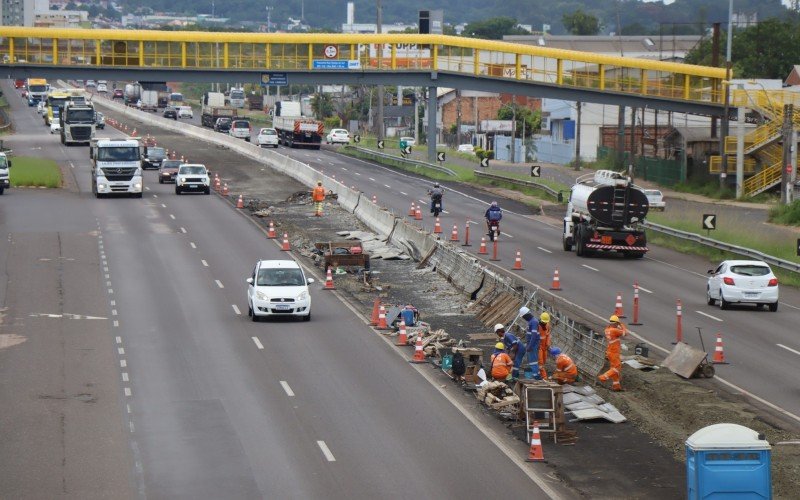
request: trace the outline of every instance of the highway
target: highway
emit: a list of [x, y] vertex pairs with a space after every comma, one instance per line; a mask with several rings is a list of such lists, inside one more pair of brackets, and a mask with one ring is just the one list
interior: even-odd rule
[[[43, 127], [39, 118], [7, 89], [14, 113], [18, 136], [6, 141], [17, 153], [55, 158], [75, 174], [73, 190], [56, 193], [12, 189], [0, 201], [15, 206], [0, 219], [2, 232], [16, 234], [20, 213], [41, 214], [26, 220], [28, 231], [79, 235], [83, 246], [76, 251], [87, 261], [81, 277], [64, 274], [62, 287], [80, 298], [88, 276], [94, 292], [83, 299], [92, 305], [81, 313], [100, 317], [95, 348], [105, 354], [94, 378], [107, 382], [106, 394], [117, 392], [102, 413], [111, 432], [128, 438], [107, 444], [114, 454], [104, 466], [112, 472], [105, 496], [152, 498], [368, 498], [378, 497], [467, 498], [494, 496], [499, 483], [505, 495], [541, 498], [570, 495], [555, 480], [542, 478], [523, 462], [527, 450], [508, 437], [501, 423], [455, 406], [444, 389], [429, 383], [430, 367], [413, 367], [333, 293], [313, 291], [313, 321], [252, 323], [246, 315], [245, 280], [257, 260], [286, 258], [256, 227], [217, 196], [174, 196], [172, 185], [158, 185], [155, 172], [146, 173], [144, 199], [95, 199], [90, 192], [88, 150], [84, 147], [63, 148]], [[23, 491], [49, 468], [30, 471], [14, 466], [17, 476], [0, 482], [0, 494]], [[32, 348], [0, 351], [0, 361], [16, 366], [27, 360], [31, 370], [50, 371], [49, 365], [39, 365]], [[7, 393], [39, 391], [37, 381], [18, 377]], [[30, 447], [26, 454], [45, 454], [54, 442], [19, 439]], [[31, 294], [48, 292], [50, 281], [27, 283]], [[59, 495], [56, 485], [40, 485], [41, 497]], [[24, 462], [5, 449], [0, 457], [4, 464]], [[31, 426], [19, 415], [4, 422], [10, 426]], [[17, 281], [10, 282], [6, 299], [16, 293]], [[82, 498], [102, 497], [96, 490], [77, 495]], [[19, 317], [23, 311], [9, 310], [9, 317]]]
[[[534, 214], [522, 204], [499, 200], [506, 209], [502, 225], [503, 236], [499, 246], [500, 263], [495, 263], [483, 258], [485, 265], [508, 271], [513, 264], [516, 250], [522, 251], [525, 270], [514, 273], [518, 278], [549, 288], [555, 268], [559, 268], [562, 290], [556, 294], [582, 307], [601, 324], [613, 312], [617, 293], [622, 293], [628, 322], [632, 315], [633, 282], [638, 282], [640, 289], [640, 318], [643, 326], [631, 327], [633, 331], [664, 352], [670, 349], [676, 336], [676, 300], [682, 300], [683, 340], [700, 349], [697, 326], [701, 328], [706, 351], [713, 352], [716, 333], [722, 333], [726, 358], [731, 364], [717, 366], [717, 377], [734, 392], [748, 395], [796, 424], [800, 424], [800, 342], [795, 328], [800, 320], [800, 292], [787, 286], [781, 287], [781, 300], [778, 312], [744, 306], [725, 311], [706, 304], [706, 272], [717, 266], [703, 258], [652, 246], [644, 260], [626, 260], [617, 256], [581, 258], [562, 249], [560, 222]], [[280, 147], [279, 151], [364, 192], [369, 197], [376, 195], [379, 203], [404, 217], [413, 201], [425, 207], [431, 181], [402, 172], [338, 154], [335, 147], [324, 146], [320, 151]], [[462, 237], [465, 223], [470, 220], [472, 240], [471, 253], [477, 252], [479, 239], [484, 231], [483, 213], [492, 199], [487, 193], [462, 185], [444, 185], [447, 190], [444, 201], [446, 212], [441, 218], [445, 239], [456, 224]], [[433, 219], [425, 209], [422, 227], [433, 230]], [[193, 121], [199, 123], [199, 115]]]

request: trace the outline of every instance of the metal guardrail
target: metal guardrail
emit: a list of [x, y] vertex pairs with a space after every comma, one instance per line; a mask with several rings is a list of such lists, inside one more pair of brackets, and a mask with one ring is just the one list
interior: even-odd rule
[[395, 161], [395, 162], [407, 164], [410, 166], [427, 168], [442, 172], [453, 177], [458, 175], [452, 170], [448, 168], [433, 164], [416, 160], [404, 158], [368, 149], [355, 146], [346, 146], [346, 148], [355, 150], [361, 153], [380, 159]]
[[486, 173], [475, 169], [473, 172], [477, 177], [491, 179], [509, 183], [542, 190], [556, 198], [558, 198], [559, 193], [560, 192], [550, 187], [533, 181], [529, 181], [493, 174]]
[[734, 245], [716, 240], [693, 233], [686, 232], [650, 222], [645, 222], [642, 224], [646, 227], [668, 235], [684, 239], [722, 250], [742, 255], [748, 257], [762, 260], [772, 265], [789, 271], [800, 272], [800, 264], [782, 259], [751, 249]]

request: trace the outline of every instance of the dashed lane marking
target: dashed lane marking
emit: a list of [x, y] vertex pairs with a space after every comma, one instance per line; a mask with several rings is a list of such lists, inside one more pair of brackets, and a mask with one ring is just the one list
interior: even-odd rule
[[330, 462], [335, 462], [336, 460], [335, 458], [328, 447], [324, 441], [320, 440], [316, 442], [322, 451], [326, 459]]
[[252, 339], [259, 350], [263, 350], [265, 348], [257, 337], [252, 337]]
[[117, 344], [121, 344], [122, 343], [122, 339], [121, 336], [117, 336], [116, 335], [115, 340]]
[[399, 193], [404, 196], [408, 196], [407, 193], [400, 191]]
[[547, 253], [551, 253], [553, 252], [549, 250], [542, 247], [536, 247], [540, 250]]
[[589, 269], [596, 272], [599, 272], [599, 270], [593, 267], [589, 266], [585, 264], [582, 264], [582, 267]]
[[289, 397], [293, 397], [296, 395], [295, 394], [292, 390], [289, 385], [286, 381], [280, 381], [280, 383], [286, 393]]
[[161, 206], [162, 208], [166, 208], [166, 205], [162, 203]]
[[384, 187], [388, 188], [386, 189], [391, 189], [391, 186], [390, 186], [386, 184], [384, 184]]
[[360, 176], [361, 176], [361, 173], [357, 172], [354, 172], [355, 175]]
[[122, 381], [127, 382], [129, 382], [129, 376], [127, 372], [123, 372], [121, 373], [122, 379]]
[[120, 347], [119, 349], [118, 347], [118, 354], [120, 355], [124, 355], [125, 353], [125, 352], [124, 348]]
[[187, 231], [184, 227], [180, 227], [180, 231], [184, 234], [188, 233], [187, 232]]
[[125, 387], [124, 390], [125, 395], [126, 397], [130, 397], [132, 394], [131, 389], [129, 387]]
[[376, 182], [376, 180], [374, 178], [370, 177], [368, 179], [374, 182]]
[[172, 214], [169, 214], [169, 217], [174, 220], [177, 218]]
[[241, 312], [236, 304], [232, 304], [232, 307], [236, 315], [241, 315]]
[[196, 249], [197, 247], [195, 243], [194, 242], [190, 242], [190, 244], [191, 248]]
[[201, 262], [204, 267], [208, 267], [208, 263], [204, 260], [201, 260]]
[[652, 291], [645, 288], [639, 285], [638, 288], [640, 290], [646, 293], [647, 293], [651, 294], [655, 292], [652, 292]]
[[119, 321], [115, 320], [113, 322], [113, 326], [115, 327], [119, 327]]
[[800, 351], [790, 348], [782, 344], [776, 344], [777, 346], [789, 351], [795, 354], [800, 355]]
[[220, 280], [215, 280], [215, 282], [220, 289], [224, 288], [224, 286], [221, 282]]
[[125, 359], [121, 359], [123, 360], [120, 360], [120, 367], [122, 368], [126, 368], [127, 366], [127, 361]]
[[158, 198], [158, 195], [157, 194], [153, 194], [153, 198]]
[[695, 311], [699, 314], [702, 315], [711, 319], [719, 322], [723, 322], [723, 320], [721, 319], [701, 311]]

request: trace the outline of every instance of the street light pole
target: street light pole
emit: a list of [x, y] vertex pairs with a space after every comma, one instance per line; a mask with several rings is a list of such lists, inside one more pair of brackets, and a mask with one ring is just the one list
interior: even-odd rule
[[[384, 85], [378, 85], [377, 90], [378, 101], [377, 106], [377, 140], [384, 140]], [[376, 33], [381, 35], [382, 29], [382, 0], [376, 0], [377, 11], [376, 20]], [[382, 66], [382, 54], [383, 48], [382, 44], [377, 44], [377, 59], [379, 66]]]
[[515, 145], [516, 123], [516, 97], [514, 94], [512, 97], [512, 130], [511, 143], [510, 160], [512, 164], [515, 163]]
[[730, 94], [731, 69], [732, 65], [731, 61], [732, 43], [733, 34], [732, 31], [732, 18], [733, 0], [729, 0], [729, 9], [728, 24], [726, 46], [726, 81], [724, 87], [724, 106], [723, 111], [724, 115], [721, 122], [720, 145], [721, 158], [722, 162], [720, 177], [720, 188], [724, 188], [728, 170], [728, 158], [725, 149], [725, 143], [729, 130]]

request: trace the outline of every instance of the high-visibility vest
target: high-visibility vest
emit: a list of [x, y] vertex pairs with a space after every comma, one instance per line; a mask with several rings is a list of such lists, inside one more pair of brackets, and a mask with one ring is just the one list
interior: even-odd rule
[[313, 189], [312, 193], [312, 197], [313, 201], [318, 202], [324, 201], [325, 197], [325, 191], [324, 187], [320, 186], [318, 186]]

